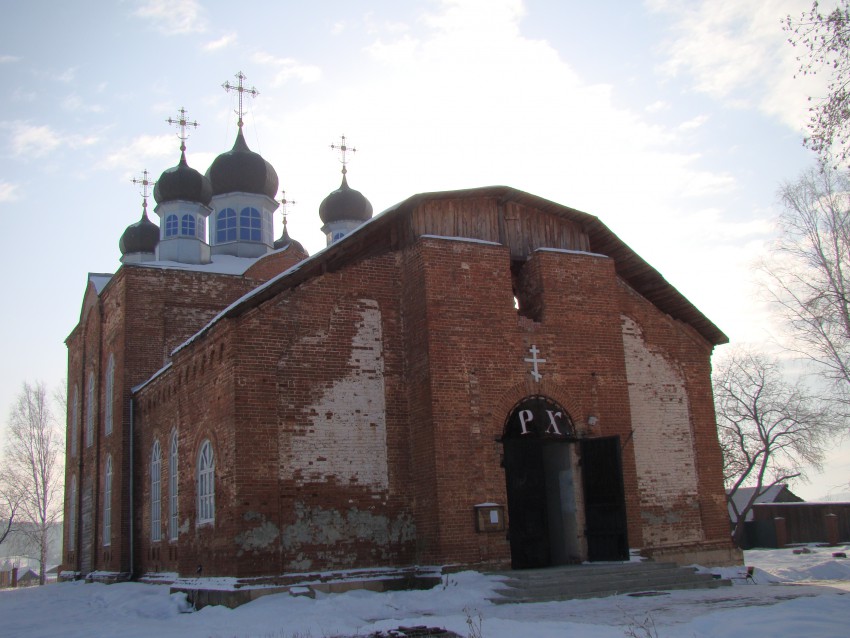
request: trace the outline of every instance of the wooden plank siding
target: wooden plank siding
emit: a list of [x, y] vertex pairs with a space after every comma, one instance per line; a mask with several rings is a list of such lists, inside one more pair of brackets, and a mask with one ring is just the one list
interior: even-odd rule
[[427, 200], [415, 209], [412, 216], [413, 232], [415, 237], [423, 235], [434, 235], [450, 237], [464, 237], [500, 243], [499, 228], [499, 212], [496, 198], [466, 198], [464, 199], [453, 199]]
[[587, 251], [589, 247], [589, 238], [579, 225], [560, 216], [534, 207], [492, 197], [426, 200], [413, 210], [412, 217], [413, 236], [432, 235], [451, 237], [463, 237], [500, 243], [509, 247], [512, 258], [526, 258], [538, 248], [548, 248]]

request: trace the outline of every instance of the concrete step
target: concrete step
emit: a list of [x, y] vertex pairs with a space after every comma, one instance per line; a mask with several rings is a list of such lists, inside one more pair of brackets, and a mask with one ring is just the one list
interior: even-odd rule
[[540, 569], [497, 572], [507, 578], [502, 589], [497, 590], [498, 598], [493, 599], [494, 603], [538, 602], [609, 596], [618, 594], [683, 589], [712, 588], [731, 585], [731, 581], [715, 578], [709, 574], [697, 574], [694, 568], [680, 567], [671, 563], [645, 562], [588, 564]]

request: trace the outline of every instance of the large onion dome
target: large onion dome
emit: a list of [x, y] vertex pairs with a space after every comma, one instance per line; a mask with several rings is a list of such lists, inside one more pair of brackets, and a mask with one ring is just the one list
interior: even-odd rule
[[147, 214], [145, 205], [140, 221], [128, 226], [122, 235], [119, 241], [119, 248], [122, 255], [137, 253], [154, 253], [159, 242], [159, 227], [150, 221]]
[[327, 224], [338, 221], [367, 221], [372, 218], [373, 209], [371, 203], [360, 192], [349, 187], [344, 173], [341, 185], [337, 190], [330, 193], [322, 202], [319, 209], [319, 214], [323, 223]]
[[213, 195], [236, 192], [262, 194], [274, 200], [278, 187], [278, 177], [273, 167], [260, 155], [251, 151], [248, 147], [240, 127], [238, 131], [236, 140], [232, 149], [218, 156], [213, 162], [206, 174], [211, 183]]
[[168, 169], [162, 173], [154, 188], [153, 195], [157, 204], [179, 200], [200, 203], [206, 206], [210, 203], [213, 193], [210, 180], [188, 165], [185, 156], [185, 152], [181, 152], [181, 158], [177, 166]]

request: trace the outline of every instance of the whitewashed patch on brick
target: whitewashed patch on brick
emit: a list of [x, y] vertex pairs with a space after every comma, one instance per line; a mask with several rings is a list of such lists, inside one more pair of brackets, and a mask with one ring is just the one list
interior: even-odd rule
[[303, 482], [322, 482], [332, 478], [341, 483], [386, 490], [388, 485], [383, 340], [380, 309], [374, 300], [362, 299], [358, 301], [359, 317], [351, 344], [348, 375], [332, 383], [311, 406], [306, 408], [310, 423], [303, 436], [291, 437], [290, 472], [296, 470]]
[[680, 369], [660, 353], [652, 351], [646, 344], [641, 329], [630, 317], [622, 316], [623, 339], [632, 424], [634, 450], [641, 505], [644, 540], [646, 544], [661, 545], [676, 542], [701, 540], [701, 531], [698, 525], [689, 525], [688, 520], [698, 513], [697, 479], [693, 433], [690, 422], [690, 410], [685, 379]]

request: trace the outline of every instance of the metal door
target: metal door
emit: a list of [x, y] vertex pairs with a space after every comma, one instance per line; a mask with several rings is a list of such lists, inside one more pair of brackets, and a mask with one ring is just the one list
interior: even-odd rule
[[581, 439], [581, 461], [586, 527], [585, 533], [588, 547], [588, 561], [613, 561], [628, 560], [629, 556], [627, 533], [627, 522], [619, 436]]

